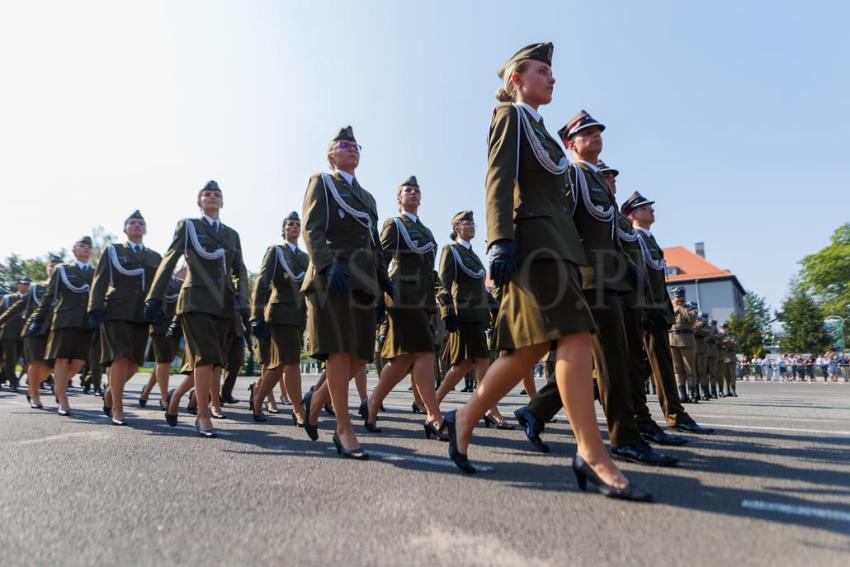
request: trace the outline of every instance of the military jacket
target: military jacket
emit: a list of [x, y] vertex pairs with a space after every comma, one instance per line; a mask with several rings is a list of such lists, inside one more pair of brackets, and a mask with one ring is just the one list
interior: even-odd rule
[[418, 218], [415, 222], [403, 214], [385, 221], [381, 234], [381, 247], [383, 251], [385, 263], [389, 266], [389, 275], [393, 283], [395, 301], [388, 300], [387, 306], [392, 309], [409, 308], [425, 309], [432, 314], [436, 308], [435, 297], [434, 267], [437, 243], [432, 233]]
[[204, 313], [223, 319], [230, 319], [235, 310], [237, 295], [247, 304], [247, 272], [243, 262], [241, 243], [238, 233], [221, 222], [218, 231], [204, 219], [184, 219], [178, 222], [172, 241], [155, 274], [148, 298], [163, 299], [177, 263], [181, 256], [185, 256], [187, 268], [186, 276], [179, 293], [176, 310], [177, 315], [193, 312]]
[[[28, 293], [22, 298], [14, 303], [10, 303], [10, 307], [2, 312], [0, 316], [0, 327], [2, 327], [0, 335], [3, 339], [12, 338], [10, 333], [17, 329], [17, 337], [23, 337], [26, 333], [32, 315], [41, 302], [46, 290], [46, 284], [32, 284]], [[47, 335], [47, 328], [44, 326], [40, 335]]]
[[327, 284], [326, 278], [319, 273], [336, 261], [347, 266], [351, 274], [349, 285], [350, 290], [361, 290], [377, 297], [379, 292], [379, 281], [386, 279], [386, 270], [376, 226], [378, 221], [376, 203], [371, 194], [360, 186], [355, 178], [353, 187], [337, 171], [332, 174], [316, 174], [311, 177], [306, 191], [302, 215], [303, 221], [305, 245], [310, 258], [310, 264], [301, 288], [304, 293], [324, 290]]
[[137, 252], [127, 243], [107, 245], [102, 254], [94, 275], [88, 306], [89, 311], [106, 309], [105, 320], [120, 320], [141, 323], [145, 323], [144, 304], [151, 283], [161, 260], [160, 254], [146, 247]]
[[[0, 340], [19, 340], [21, 335], [23, 320], [21, 316], [10, 316], [4, 319], [4, 315], [14, 309], [16, 305], [26, 301], [27, 295], [20, 295], [16, 292], [2, 296], [0, 299]], [[24, 309], [20, 308], [13, 311], [18, 314], [22, 313]]]
[[[625, 256], [616, 233], [617, 206], [613, 194], [601, 173], [594, 171], [583, 162], [571, 165], [568, 171], [568, 178], [570, 182], [570, 197], [576, 203], [574, 215], [576, 226], [581, 237], [589, 263], [581, 268], [583, 289], [603, 289], [611, 291], [626, 292], [633, 289], [628, 279]], [[612, 217], [608, 221], [604, 219], [606, 213]]]
[[707, 323], [704, 319], [697, 318], [694, 328], [694, 334], [696, 341], [696, 350], [697, 354], [707, 354], [708, 350], [707, 338], [710, 334]]
[[719, 353], [720, 343], [722, 338], [716, 325], [709, 325], [708, 330], [709, 334], [706, 341], [708, 351], [707, 354], [710, 357], [717, 357]]
[[638, 242], [641, 248], [643, 263], [651, 285], [651, 292], [655, 306], [663, 310], [668, 324], [672, 325], [675, 318], [673, 314], [672, 306], [666, 286], [666, 265], [663, 250], [652, 235], [636, 228], [639, 238]]
[[182, 285], [182, 281], [172, 275], [167, 286], [164, 301], [164, 307], [165, 315], [158, 325], [149, 325], [149, 334], [152, 336], [158, 336], [165, 335], [176, 314], [176, 307], [180, 289]]
[[72, 261], [58, 266], [54, 271], [49, 282], [41, 303], [35, 310], [35, 316], [45, 321], [50, 318], [50, 330], [66, 328], [83, 328], [88, 327], [87, 316], [87, 307], [94, 270], [90, 268], [85, 270]]
[[443, 246], [440, 263], [439, 274], [442, 289], [451, 297], [449, 305], [441, 304], [441, 312], [444, 316], [453, 310], [459, 321], [465, 322], [488, 323], [490, 306], [485, 283], [486, 271], [481, 261], [474, 251], [458, 243], [453, 243]]
[[682, 305], [673, 307], [675, 319], [669, 333], [670, 347], [696, 347], [696, 340], [694, 332], [697, 317], [695, 313], [684, 306]]
[[542, 165], [541, 160], [566, 167], [566, 157], [560, 145], [555, 141], [542, 124], [521, 107], [506, 103], [495, 107], [488, 137], [488, 169], [485, 183], [486, 195], [487, 238], [490, 243], [505, 239], [515, 241], [519, 266], [529, 261], [551, 259], [566, 260], [579, 265], [587, 265], [587, 258], [572, 216], [573, 205], [568, 200], [566, 179], [563, 173], [552, 173]]
[[301, 290], [301, 286], [309, 266], [309, 256], [302, 250], [293, 251], [288, 244], [269, 246], [266, 252], [255, 284], [252, 302], [252, 318], [256, 320], [263, 319], [269, 324], [278, 325], [294, 325], [302, 328], [306, 326], [306, 304]]

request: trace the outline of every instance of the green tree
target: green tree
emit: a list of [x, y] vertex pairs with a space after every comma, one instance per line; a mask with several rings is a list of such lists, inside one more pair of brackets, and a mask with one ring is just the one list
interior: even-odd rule
[[791, 291], [784, 301], [781, 310], [777, 315], [784, 324], [785, 336], [780, 341], [781, 348], [786, 352], [809, 353], [820, 353], [825, 351], [829, 348], [830, 340], [824, 328], [824, 317], [823, 313], [804, 285], [796, 279], [791, 282]]
[[109, 244], [118, 241], [118, 236], [108, 232], [101, 226], [97, 226], [92, 229], [92, 240], [93, 242], [92, 255], [90, 259], [91, 264], [96, 267], [104, 248]]
[[829, 245], [815, 253], [804, 257], [801, 261], [802, 269], [800, 275], [800, 282], [819, 305], [825, 315], [836, 315], [846, 319], [850, 317], [850, 223], [846, 223], [838, 228], [833, 234]]
[[762, 329], [757, 323], [755, 319], [747, 316], [746, 311], [744, 317], [740, 318], [734, 314], [728, 319], [729, 331], [737, 337], [740, 347], [739, 352], [750, 358], [762, 356], [764, 352], [764, 342], [765, 338]]
[[773, 319], [770, 308], [765, 299], [752, 291], [747, 291], [744, 297], [744, 317], [751, 320], [759, 330], [763, 338], [762, 347], [765, 341], [772, 344], [773, 338], [772, 325]]

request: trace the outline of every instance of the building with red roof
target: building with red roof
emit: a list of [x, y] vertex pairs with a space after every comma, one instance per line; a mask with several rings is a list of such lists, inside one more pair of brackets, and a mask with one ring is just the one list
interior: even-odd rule
[[698, 242], [694, 252], [680, 245], [664, 249], [667, 271], [666, 276], [668, 291], [676, 287], [684, 287], [689, 301], [695, 301], [699, 306], [700, 311], [708, 313], [710, 318], [721, 322], [725, 321], [733, 314], [743, 317], [743, 298], [745, 291], [735, 275], [731, 271], [719, 268], [706, 259], [704, 243]]

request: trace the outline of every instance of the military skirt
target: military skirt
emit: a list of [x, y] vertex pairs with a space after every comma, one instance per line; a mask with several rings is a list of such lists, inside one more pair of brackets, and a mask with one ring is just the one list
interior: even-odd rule
[[46, 359], [51, 361], [61, 359], [88, 360], [89, 354], [93, 344], [93, 339], [94, 333], [92, 329], [77, 327], [71, 327], [51, 330], [47, 342], [46, 350], [47, 354]]
[[180, 339], [179, 336], [168, 337], [162, 334], [151, 335], [153, 359], [155, 363], [166, 363], [170, 364], [176, 357], [178, 352]]
[[344, 294], [336, 295], [323, 291], [306, 293], [308, 312], [308, 332], [310, 347], [310, 356], [318, 360], [326, 360], [330, 354], [337, 353], [349, 354], [356, 359], [371, 361], [374, 355], [374, 343], [376, 324], [375, 297], [361, 290], [351, 290]]
[[24, 359], [27, 363], [34, 362], [44, 362], [46, 358], [47, 335], [42, 335], [38, 336], [25, 336], [23, 340], [23, 353]]
[[431, 315], [425, 308], [407, 308], [399, 309], [389, 308], [387, 312], [387, 328], [380, 354], [381, 358], [389, 360], [401, 356], [424, 352], [433, 353], [435, 340], [431, 322]]
[[512, 351], [516, 349], [543, 343], [551, 343], [563, 337], [582, 331], [596, 332], [596, 325], [582, 290], [576, 265], [566, 260], [541, 260], [530, 263], [527, 268], [516, 271], [508, 284], [501, 289], [501, 303], [495, 326], [495, 347], [501, 351]]
[[105, 366], [109, 366], [115, 360], [126, 358], [140, 366], [144, 363], [145, 353], [148, 336], [148, 324], [119, 320], [108, 320], [103, 322], [100, 328], [101, 354], [100, 361]]
[[226, 365], [230, 338], [232, 334], [232, 319], [218, 318], [206, 313], [190, 312], [178, 316], [183, 331], [185, 342], [185, 348], [184, 365], [180, 373], [189, 373], [197, 366], [222, 366]]
[[303, 339], [303, 328], [293, 325], [271, 325], [271, 347], [270, 345], [268, 368], [275, 369], [281, 366], [298, 363], [300, 362]]
[[452, 366], [468, 360], [477, 359], [490, 359], [490, 354], [487, 343], [486, 334], [486, 324], [477, 322], [459, 322], [457, 330], [450, 332], [443, 356]]

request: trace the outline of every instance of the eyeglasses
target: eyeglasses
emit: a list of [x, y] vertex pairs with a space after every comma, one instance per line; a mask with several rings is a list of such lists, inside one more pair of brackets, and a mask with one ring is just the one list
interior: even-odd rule
[[471, 221], [462, 221], [458, 223], [458, 226], [473, 227], [475, 227], [475, 222]]
[[337, 148], [344, 151], [354, 151], [359, 152], [363, 148], [359, 144], [345, 141], [337, 142]]

